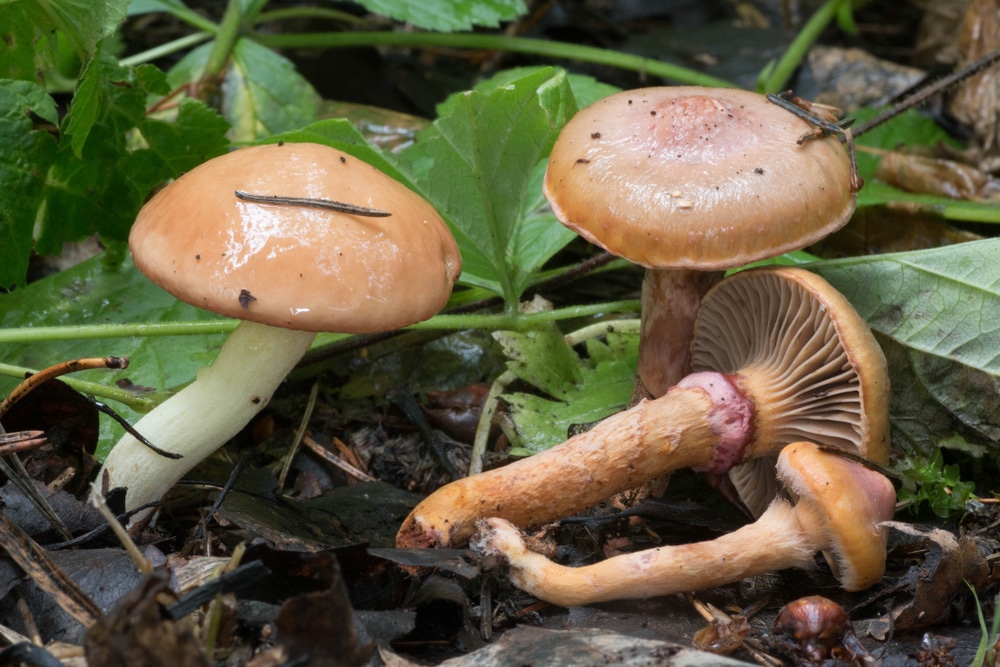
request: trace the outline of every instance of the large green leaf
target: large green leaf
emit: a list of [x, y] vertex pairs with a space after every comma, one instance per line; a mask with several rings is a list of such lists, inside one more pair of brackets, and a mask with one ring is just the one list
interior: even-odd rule
[[55, 104], [42, 87], [34, 82], [5, 80], [0, 82], [0, 190], [3, 194], [0, 198], [0, 287], [8, 287], [24, 280], [32, 246], [33, 224], [44, 187], [44, 175], [48, 172], [58, 150], [57, 140], [43, 129], [33, 129], [32, 114], [55, 124], [57, 120]]
[[1000, 239], [990, 239], [929, 250], [826, 261], [810, 265], [850, 300], [874, 331], [892, 341], [887, 345], [894, 388], [893, 412], [894, 432], [901, 434], [908, 448], [925, 455], [961, 423], [980, 437], [1000, 444], [1000, 431], [996, 417], [1000, 408], [1000, 261]]
[[23, 284], [30, 250], [43, 254], [58, 254], [65, 243], [97, 232], [108, 242], [124, 240], [137, 212], [152, 186], [225, 151], [226, 122], [202, 103], [190, 99], [180, 104], [174, 123], [147, 118], [145, 108], [149, 95], [167, 90], [164, 76], [151, 65], [125, 69], [100, 51], [87, 65], [58, 137], [51, 132], [55, 127], [35, 128], [32, 114], [53, 123], [57, 120], [54, 103], [39, 86], [26, 82], [0, 82], [0, 187], [4, 191], [0, 206], [0, 285]]
[[[215, 315], [179, 301], [141, 275], [129, 261], [119, 267], [107, 267], [100, 256], [0, 297], [0, 328], [20, 328], [73, 325], [219, 319]], [[161, 391], [190, 381], [200, 367], [212, 361], [225, 336], [195, 336], [111, 338], [3, 344], [0, 363], [38, 369], [71, 359], [88, 357], [129, 356], [131, 364], [125, 371], [88, 371], [72, 376], [110, 386], [126, 379], [135, 385]], [[121, 433], [120, 428], [103, 418], [99, 453], [106, 452]], [[0, 396], [4, 396], [18, 381], [14, 379], [0, 376]], [[138, 415], [123, 405], [115, 404], [114, 408], [131, 421], [136, 421]]]
[[910, 348], [934, 356], [951, 360], [1000, 377], [1000, 239], [990, 239], [929, 250], [825, 261], [811, 266], [847, 297], [872, 328]]
[[64, 35], [82, 62], [96, 51], [101, 40], [112, 34], [119, 23], [124, 20], [129, 0], [19, 0], [15, 2], [0, 3], [0, 37], [4, 46], [0, 51], [0, 76], [31, 80], [50, 63], [56, 44], [50, 37], [57, 31]]
[[[548, 153], [562, 125], [577, 109], [564, 71], [546, 68], [487, 91], [470, 91], [452, 96], [440, 108], [440, 116], [431, 127], [420, 133], [416, 144], [402, 152], [420, 190], [449, 221], [463, 254], [463, 282], [488, 289], [503, 296], [510, 307], [516, 303], [525, 282], [525, 273], [518, 274], [519, 252], [538, 238], [536, 234], [518, 223], [526, 216], [536, 212], [525, 210], [525, 202], [534, 176], [537, 188], [537, 165]], [[564, 234], [556, 225], [551, 225], [554, 234]]]
[[[230, 62], [220, 86], [220, 105], [223, 113], [232, 126], [230, 137], [234, 142], [249, 142], [300, 128], [316, 120], [319, 103], [319, 96], [308, 81], [298, 73], [291, 62], [274, 51], [247, 39], [239, 39], [235, 45]], [[193, 50], [169, 71], [168, 80], [174, 89], [198, 80], [214, 43], [207, 43]]]
[[468, 30], [476, 26], [497, 27], [501, 21], [512, 21], [527, 11], [525, 3], [521, 0], [422, 0], [418, 2], [407, 0], [358, 0], [360, 4], [373, 13], [410, 23], [419, 28], [444, 32]]

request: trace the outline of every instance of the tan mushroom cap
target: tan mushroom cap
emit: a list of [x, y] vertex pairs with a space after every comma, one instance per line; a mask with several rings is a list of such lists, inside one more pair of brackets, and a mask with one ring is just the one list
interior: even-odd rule
[[[773, 449], [802, 439], [846, 450], [886, 466], [890, 445], [888, 417], [889, 385], [887, 366], [882, 352], [866, 324], [850, 303], [821, 277], [801, 268], [773, 267], [736, 273], [718, 284], [705, 297], [696, 323], [692, 351], [694, 371], [713, 370], [728, 373], [739, 371], [743, 389], [755, 397], [757, 413], [754, 441]], [[775, 494], [773, 457], [764, 457], [736, 466], [729, 474], [749, 510], [759, 517]]]
[[563, 129], [551, 153], [543, 188], [558, 219], [582, 236], [613, 253], [649, 268], [725, 269], [797, 249], [821, 239], [847, 222], [855, 207], [848, 156], [835, 136], [797, 143], [812, 128], [806, 121], [748, 91], [694, 87], [660, 87], [626, 91], [604, 98], [577, 113]]
[[866, 589], [876, 583], [884, 573], [888, 530], [878, 524], [891, 520], [894, 514], [896, 494], [891, 482], [883, 475], [846, 458], [822, 450], [812, 442], [793, 443], [781, 451], [777, 465], [778, 474], [787, 489], [797, 498], [796, 511], [804, 511], [804, 504], [813, 509], [808, 516], [819, 525], [823, 525], [831, 547], [823, 554], [846, 591], [854, 591]]
[[[289, 329], [357, 333], [390, 330], [426, 319], [443, 307], [461, 270], [460, 253], [445, 223], [428, 202], [376, 168], [352, 156], [329, 147], [310, 143], [285, 143], [244, 148], [203, 163], [160, 191], [140, 212], [128, 240], [135, 263], [144, 274], [183, 301], [223, 315]], [[314, 207], [252, 203], [236, 198], [235, 190], [259, 195], [330, 200], [391, 212], [389, 218], [363, 217]]]

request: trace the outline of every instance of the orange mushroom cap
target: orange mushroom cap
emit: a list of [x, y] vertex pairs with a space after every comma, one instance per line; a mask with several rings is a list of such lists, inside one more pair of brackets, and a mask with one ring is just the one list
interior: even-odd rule
[[810, 507], [809, 517], [823, 530], [828, 540], [823, 554], [845, 590], [852, 591], [863, 590], [875, 584], [884, 575], [888, 529], [881, 524], [892, 519], [895, 509], [896, 494], [891, 482], [885, 476], [850, 459], [824, 451], [814, 443], [800, 442], [785, 447], [778, 458], [777, 469], [779, 478], [796, 499], [796, 510], [804, 512]]
[[[245, 148], [205, 162], [160, 191], [140, 212], [130, 236], [130, 248], [137, 267], [152, 280], [183, 301], [223, 315], [289, 329], [357, 333], [391, 330], [429, 318], [446, 304], [461, 268], [460, 253], [444, 221], [426, 200], [371, 165], [331, 147], [309, 143], [282, 143]], [[236, 190], [258, 195], [329, 200], [387, 211], [388, 217], [365, 217], [316, 207], [243, 201], [235, 195]]]

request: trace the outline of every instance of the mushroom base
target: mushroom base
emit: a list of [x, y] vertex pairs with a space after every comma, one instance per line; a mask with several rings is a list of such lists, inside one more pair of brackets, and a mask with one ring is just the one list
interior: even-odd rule
[[[163, 403], [135, 424], [135, 429], [157, 447], [183, 456], [179, 459], [168, 459], [154, 452], [130, 435], [122, 437], [108, 456], [100, 473], [98, 484], [105, 490], [127, 487], [126, 508], [131, 509], [158, 500], [190, 470], [236, 434], [267, 405], [275, 390], [308, 349], [316, 334], [312, 332], [294, 331], [243, 321], [225, 342], [213, 364], [199, 370], [196, 380]], [[147, 512], [133, 520], [139, 520], [151, 512]]]

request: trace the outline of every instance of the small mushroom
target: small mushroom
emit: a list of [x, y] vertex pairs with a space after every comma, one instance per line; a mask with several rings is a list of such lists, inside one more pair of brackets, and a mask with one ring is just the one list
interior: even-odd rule
[[647, 269], [642, 294], [642, 324], [637, 382], [641, 394], [656, 398], [691, 371], [688, 346], [701, 297], [729, 269], [798, 249], [820, 240], [846, 223], [855, 207], [851, 164], [844, 149], [835, 136], [799, 143], [801, 137], [813, 129], [805, 120], [770, 102], [764, 96], [747, 91], [677, 86], [624, 91], [600, 100], [580, 111], [563, 128], [552, 150], [543, 186], [557, 218], [588, 240]]
[[[410, 513], [397, 535], [397, 547], [459, 546], [473, 534], [477, 519], [502, 516], [520, 526], [538, 525], [586, 509], [615, 494], [680, 468], [697, 467], [719, 475], [752, 458], [773, 457], [787, 444], [808, 438], [824, 445], [856, 453], [884, 465], [888, 458], [888, 379], [884, 357], [866, 325], [849, 303], [819, 276], [800, 269], [786, 267], [743, 271], [720, 282], [705, 297], [695, 329], [694, 355], [696, 370], [658, 399], [646, 400], [549, 450], [493, 470], [452, 482], [430, 495]], [[766, 506], [775, 490], [765, 483], [746, 495], [748, 504]]]
[[[153, 281], [183, 301], [243, 321], [227, 339], [214, 362], [198, 372], [197, 379], [135, 424], [136, 430], [159, 447], [184, 457], [175, 461], [158, 456], [128, 434], [117, 443], [105, 462], [106, 488], [126, 487], [129, 509], [160, 499], [185, 473], [242, 429], [268, 402], [273, 392], [310, 346], [316, 332], [366, 333], [391, 330], [431, 317], [446, 303], [461, 265], [458, 249], [446, 225], [429, 203], [378, 169], [333, 148], [311, 143], [285, 143], [244, 148], [206, 162], [165, 187], [142, 208], [129, 236], [130, 250], [137, 267]], [[363, 215], [368, 208], [389, 212], [388, 218]], [[347, 213], [330, 204], [349, 203], [360, 213]], [[237, 196], [247, 192], [252, 200]]]
[[778, 457], [777, 472], [791, 499], [777, 497], [755, 522], [712, 541], [676, 546], [666, 546], [618, 556], [590, 565], [576, 568], [558, 565], [544, 556], [527, 549], [520, 531], [506, 520], [493, 518], [480, 521], [480, 531], [470, 543], [479, 554], [505, 562], [513, 585], [538, 598], [562, 606], [576, 606], [617, 599], [652, 597], [722, 585], [747, 577], [788, 568], [813, 569], [816, 551], [822, 551], [844, 590], [862, 591], [878, 582], [884, 572], [888, 528], [880, 524], [892, 519], [895, 507], [895, 489], [885, 476], [856, 462], [806, 441], [787, 445]]
[[777, 649], [794, 659], [796, 665], [823, 665], [828, 659], [850, 664], [858, 664], [871, 656], [854, 632], [850, 618], [842, 606], [824, 596], [812, 595], [795, 600], [782, 607], [773, 623], [774, 638]]

